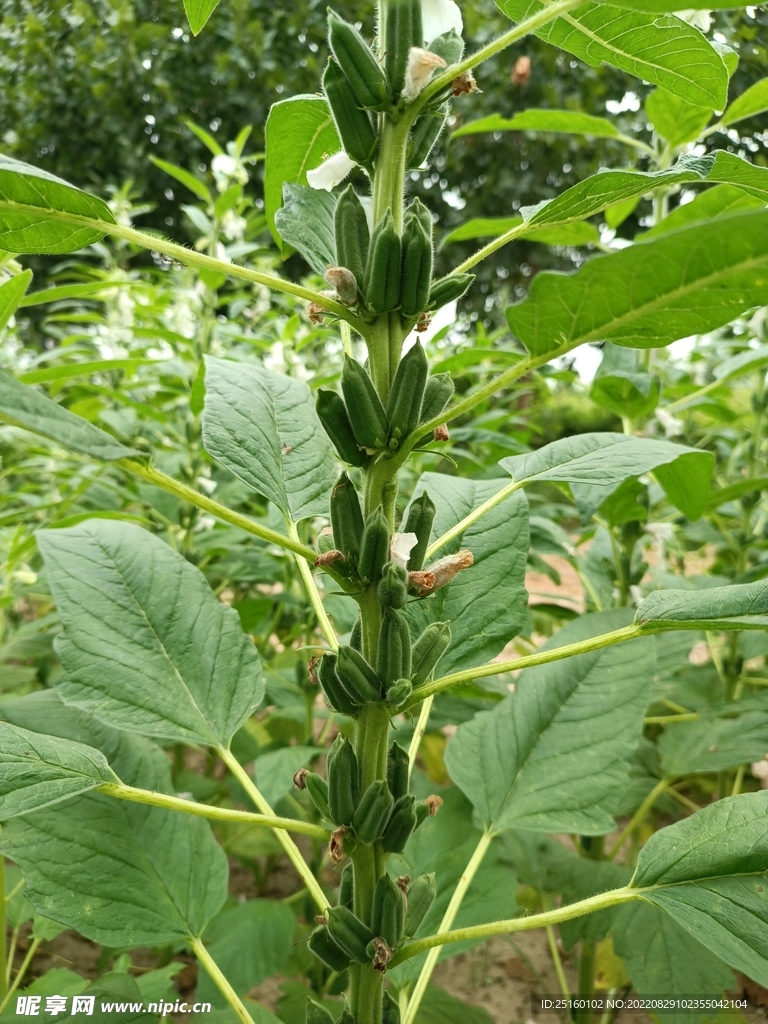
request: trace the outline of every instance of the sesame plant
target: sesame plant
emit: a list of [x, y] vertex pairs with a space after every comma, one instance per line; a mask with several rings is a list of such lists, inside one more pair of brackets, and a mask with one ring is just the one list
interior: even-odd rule
[[[321, 291], [238, 263], [213, 242], [200, 252], [120, 222], [105, 202], [26, 164], [0, 156], [0, 244], [10, 254], [69, 253], [110, 236], [205, 273], [211, 289], [230, 277], [297, 299], [311, 324], [337, 329], [345, 352], [339, 388], [319, 387], [315, 401], [300, 378], [271, 372], [254, 358], [212, 356], [199, 344], [187, 426], [211, 458], [276, 510], [266, 521], [234, 509], [196, 486], [203, 459], [181, 480], [156, 459], [5, 372], [0, 377], [2, 419], [152, 486], [294, 559], [317, 623], [306, 642], [306, 691], [330, 744], [323, 774], [304, 766], [294, 776], [300, 813], [278, 815], [238, 756], [237, 738], [265, 696], [265, 667], [234, 611], [220, 602], [192, 558], [132, 522], [98, 517], [36, 535], [62, 626], [56, 694], [1, 723], [3, 852], [23, 873], [25, 896], [37, 914], [116, 950], [142, 945], [190, 949], [243, 1024], [258, 1019], [216, 961], [208, 928], [226, 897], [227, 861], [207, 821], [270, 829], [301, 880], [309, 923], [306, 950], [315, 997], [306, 1003], [306, 1024], [333, 1021], [323, 997], [333, 993], [344, 1024], [415, 1024], [438, 958], [492, 936], [558, 925], [580, 944], [579, 991], [588, 997], [595, 983], [595, 943], [612, 923], [643, 920], [645, 931], [697, 944], [713, 996], [729, 989], [733, 970], [768, 985], [768, 794], [723, 784], [716, 800], [651, 835], [641, 847], [643, 819], [674, 781], [668, 772], [633, 804], [627, 796], [643, 743], [657, 660], [705, 634], [716, 657], [768, 626], [768, 586], [745, 565], [712, 587], [640, 590], [637, 499], [653, 473], [653, 499], [693, 523], [705, 509], [714, 460], [707, 448], [638, 435], [659, 397], [648, 355], [679, 339], [714, 331], [768, 301], [768, 171], [731, 152], [686, 153], [717, 111], [725, 112], [710, 131], [768, 109], [765, 81], [727, 103], [734, 58], [674, 13], [674, 0], [498, 2], [514, 25], [498, 39], [465, 56], [460, 10], [452, 0], [379, 0], [376, 25], [355, 26], [328, 12], [330, 55], [319, 94], [277, 102], [266, 125], [265, 214], [284, 256], [296, 250], [328, 286]], [[648, 167], [601, 172], [522, 215], [447, 276], [434, 279], [433, 215], [406, 191], [407, 174], [427, 161], [456, 100], [470, 104], [482, 62], [532, 33], [593, 64], [604, 61], [653, 84], [654, 144], [626, 139]], [[650, 194], [656, 219], [647, 240], [588, 259], [573, 275], [541, 273], [506, 317], [518, 348], [490, 379], [455, 396], [450, 372], [432, 372], [420, 336], [435, 313], [471, 289], [473, 268], [512, 239], [560, 230], [591, 239], [589, 219], [603, 213], [616, 224]], [[426, 472], [404, 493], [415, 455], [449, 441], [452, 422], [589, 341], [607, 343], [597, 396], [623, 412], [625, 431], [580, 434], [501, 461], [503, 476], [486, 479]], [[502, 653], [530, 624], [524, 576], [531, 541], [526, 487], [564, 485], [582, 517], [597, 522], [613, 553], [596, 566], [608, 582], [608, 598], [588, 570], [593, 609], [516, 659]], [[473, 852], [449, 889], [423, 868], [428, 839], [451, 843], [452, 800], [426, 790], [413, 765], [440, 700], [522, 670], [510, 691], [502, 681], [493, 706], [461, 720], [445, 750], [446, 771], [474, 813]], [[228, 768], [249, 811], [175, 794], [164, 758], [153, 741], [204, 749]], [[529, 113], [525, 130], [616, 131], [608, 121], [547, 111]], [[511, 883], [499, 890], [497, 867], [503, 857], [543, 896], [535, 913], [517, 914]], [[0, 286], [0, 318], [20, 306], [32, 275], [24, 270]], [[619, 813], [632, 815], [609, 853], [634, 842], [624, 864], [604, 860], [604, 843]], [[460, 918], [484, 880], [493, 892], [479, 921]], [[670, 215], [670, 197], [680, 187], [716, 186]], [[241, 202], [241, 181], [213, 207], [213, 222]], [[723, 669], [726, 701], [736, 699], [736, 653]], [[214, 5], [189, 3], [198, 31]], [[547, 835], [570, 834], [572, 852]], [[739, 760], [711, 768], [738, 772]]]

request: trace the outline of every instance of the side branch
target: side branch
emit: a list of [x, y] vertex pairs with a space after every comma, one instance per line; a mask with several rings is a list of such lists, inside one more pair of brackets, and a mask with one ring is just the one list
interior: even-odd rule
[[106, 783], [97, 789], [113, 798], [146, 804], [219, 821], [230, 821], [281, 829], [302, 834], [324, 841], [329, 840], [330, 832], [320, 826], [307, 822], [271, 815], [260, 814], [203, 804], [176, 796], [138, 788], [119, 783]]
[[297, 539], [289, 537], [255, 522], [251, 519], [229, 508], [152, 467], [129, 459], [118, 460], [117, 465], [202, 510], [251, 534], [292, 552], [296, 555], [313, 562], [317, 556], [315, 552]]
[[553, 910], [529, 916], [494, 922], [488, 924], [468, 927], [429, 936], [406, 943], [396, 954], [389, 966], [394, 967], [428, 949], [455, 942], [487, 938], [498, 935], [530, 930], [556, 924], [637, 899], [642, 897], [642, 891], [626, 886]]

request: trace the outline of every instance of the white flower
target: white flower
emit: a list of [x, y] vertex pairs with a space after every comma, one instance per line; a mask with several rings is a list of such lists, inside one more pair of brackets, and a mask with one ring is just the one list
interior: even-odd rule
[[683, 434], [684, 422], [662, 408], [657, 408], [655, 412], [655, 416], [664, 429], [666, 437], [675, 437]]
[[453, 30], [460, 36], [463, 30], [463, 22], [461, 12], [454, 0], [422, 0], [422, 11], [423, 29], [426, 43], [430, 43], [434, 38]]
[[694, 27], [699, 29], [704, 33], [708, 32], [712, 23], [712, 15], [710, 10], [701, 10], [689, 9], [676, 12], [677, 17]]
[[346, 178], [356, 165], [354, 161], [350, 159], [344, 151], [340, 151], [325, 160], [319, 167], [307, 172], [307, 181], [312, 189], [330, 191], [337, 185]]
[[220, 153], [212, 157], [211, 168], [216, 184], [217, 190], [222, 193], [228, 189], [233, 181], [245, 185], [250, 178], [240, 159], [230, 154]]
[[402, 568], [407, 568], [407, 564], [412, 550], [418, 543], [418, 536], [414, 533], [393, 533], [390, 544], [390, 560], [394, 562]]
[[412, 101], [420, 94], [427, 84], [434, 71], [438, 68], [446, 68], [446, 62], [442, 57], [429, 51], [416, 47], [412, 47], [409, 52], [409, 57], [405, 80], [405, 84], [402, 95], [407, 100]]

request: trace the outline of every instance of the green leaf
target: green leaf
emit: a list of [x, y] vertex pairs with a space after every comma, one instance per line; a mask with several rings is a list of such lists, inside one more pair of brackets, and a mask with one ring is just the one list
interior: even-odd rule
[[0, 421], [4, 421], [41, 435], [61, 446], [96, 459], [111, 461], [139, 455], [136, 451], [122, 445], [111, 436], [29, 386], [21, 383], [4, 371], [0, 369]]
[[[204, 183], [196, 178], [193, 174], [178, 166], [169, 162], [150, 155], [149, 159], [157, 167], [182, 184], [200, 199], [211, 205], [213, 201], [210, 191]], [[188, 5], [196, 0], [185, 0], [189, 17]], [[201, 29], [193, 30], [196, 34]], [[216, 6], [215, 2], [211, 9]]]
[[768, 749], [768, 710], [750, 709], [749, 705], [741, 709], [737, 701], [725, 707], [719, 715], [715, 709], [707, 709], [699, 720], [667, 724], [657, 743], [664, 775], [675, 778], [690, 774], [713, 773], [726, 770], [761, 760]]
[[657, 133], [667, 140], [670, 146], [675, 148], [687, 142], [696, 140], [711, 118], [713, 112], [711, 108], [694, 105], [679, 97], [662, 89], [656, 89], [648, 96], [645, 102], [646, 113]]
[[[612, 936], [614, 952], [622, 958], [638, 995], [654, 996], [659, 995], [678, 996], [681, 992], [706, 997], [734, 990], [736, 982], [732, 972], [713, 954], [665, 913], [653, 906], [640, 902], [618, 908], [613, 915]], [[662, 1010], [654, 1012], [664, 1024], [691, 1024], [691, 1014]]]
[[41, 733], [94, 748], [102, 752], [113, 770], [124, 784], [165, 793], [173, 793], [168, 758], [160, 748], [143, 737], [117, 730], [75, 707], [64, 705], [57, 690], [46, 689], [36, 691], [18, 699], [4, 701], [0, 708], [3, 718], [18, 728]]
[[703, 157], [683, 156], [669, 170], [646, 173], [629, 171], [602, 171], [567, 190], [555, 199], [543, 202], [534, 207], [522, 208], [521, 213], [530, 226], [562, 224], [580, 221], [605, 209], [652, 192], [657, 188], [687, 183], [716, 182], [735, 185], [754, 197], [768, 203], [768, 168], [757, 167], [735, 155], [721, 150]]
[[93, 941], [110, 947], [175, 944], [191, 935], [198, 936], [225, 900], [228, 871], [226, 857], [205, 821], [191, 816], [116, 800], [95, 792], [69, 800], [65, 808], [50, 808], [11, 820], [3, 829], [1, 851], [21, 867], [26, 879], [25, 896], [38, 912], [76, 930]]
[[106, 293], [116, 288], [125, 288], [138, 283], [129, 280], [113, 279], [105, 279], [100, 281], [92, 281], [79, 284], [45, 287], [25, 296], [19, 304], [20, 308], [30, 307], [71, 298], [92, 298], [96, 301], [102, 301], [102, 293]]
[[723, 125], [729, 125], [768, 110], [768, 78], [764, 78], [754, 84], [732, 102], [724, 112], [722, 119]]
[[719, 219], [712, 224], [696, 225], [607, 256], [601, 256], [589, 261], [578, 273], [568, 276], [550, 271], [537, 274], [525, 300], [506, 309], [509, 326], [533, 356], [540, 356], [566, 345], [571, 348], [589, 341], [609, 341], [621, 345], [643, 348], [662, 347], [678, 339], [718, 328], [749, 309], [768, 302], [768, 212], [746, 212]]
[[[107, 205], [101, 200], [77, 189], [66, 182], [37, 168], [0, 154], [0, 246], [10, 252], [53, 254], [71, 252], [100, 240], [106, 233], [106, 225], [116, 223]], [[89, 225], [89, 221], [102, 223]]]
[[81, 744], [14, 727], [0, 722], [0, 820], [6, 820], [92, 790], [107, 782], [119, 781], [101, 752]]
[[644, 241], [680, 229], [698, 221], [708, 221], [743, 210], [763, 208], [766, 204], [764, 200], [749, 195], [736, 186], [726, 185], [717, 185], [707, 190], [691, 201], [677, 207], [666, 217], [650, 229], [635, 236], [635, 241]]
[[6, 325], [19, 306], [32, 279], [32, 270], [26, 270], [21, 273], [0, 284], [0, 332]]
[[[523, 583], [529, 543], [527, 504], [521, 495], [511, 495], [471, 525], [460, 538], [440, 551], [438, 558], [467, 547], [473, 554], [475, 564], [459, 573], [450, 584], [424, 600], [409, 603], [407, 611], [414, 638], [432, 621], [451, 621], [452, 644], [439, 663], [439, 673], [456, 671], [476, 665], [495, 657], [524, 626], [527, 619], [527, 594]], [[438, 508], [432, 531], [432, 541], [441, 536], [496, 493], [503, 484], [498, 480], [485, 481], [464, 479], [433, 473], [424, 473], [414, 490], [414, 499], [426, 490]]]
[[727, 359], [713, 369], [713, 375], [716, 380], [724, 381], [735, 376], [743, 375], [759, 369], [768, 363], [768, 345], [762, 345], [754, 349], [749, 349]]
[[286, 517], [295, 522], [310, 516], [327, 514], [331, 492], [336, 476], [336, 462], [330, 443], [317, 418], [310, 390], [303, 381], [266, 371], [256, 362], [233, 362], [206, 356], [206, 395], [203, 422], [203, 437], [206, 450], [248, 486], [273, 501]]
[[207, 22], [211, 15], [218, 5], [219, 0], [184, 0], [184, 7], [190, 27], [194, 35], [198, 35]]
[[768, 983], [768, 833], [765, 826], [768, 810], [768, 790], [720, 800], [701, 811], [654, 834], [640, 852], [637, 868], [631, 884], [642, 891], [642, 898], [665, 911], [692, 936], [732, 967], [764, 986]]
[[650, 415], [658, 404], [660, 389], [659, 380], [638, 367], [637, 352], [606, 343], [603, 349], [603, 358], [590, 390], [590, 398], [599, 406], [614, 412], [618, 415], [633, 418]]
[[101, 360], [81, 363], [71, 363], [64, 365], [43, 368], [25, 372], [18, 378], [21, 383], [30, 385], [38, 383], [70, 379], [74, 377], [119, 370], [134, 371], [137, 367], [145, 365], [155, 365], [166, 360], [141, 358]]
[[[669, 13], [681, 10], [679, 6], [679, 0], [611, 0], [611, 6], [626, 9], [657, 13]], [[694, 0], [690, 3], [686, 0], [687, 5], [686, 10], [728, 10], [741, 6], [733, 0]]]
[[717, 628], [718, 623], [729, 625], [737, 622], [745, 628], [768, 628], [768, 582], [760, 581], [754, 583], [715, 587], [700, 591], [680, 590], [655, 591], [643, 600], [637, 609], [635, 623], [648, 624], [700, 622], [704, 624], [702, 628]]
[[319, 166], [326, 157], [339, 151], [341, 146], [331, 113], [324, 98], [304, 95], [278, 102], [271, 107], [266, 126], [266, 162], [264, 189], [266, 218], [272, 234], [285, 259], [292, 252], [279, 236], [275, 223], [275, 216], [282, 203], [284, 183], [307, 185], [307, 172]]
[[181, 742], [225, 746], [264, 696], [260, 662], [252, 643], [242, 631], [237, 613], [218, 602], [202, 573], [162, 541], [134, 525], [98, 519], [69, 529], [37, 533], [38, 542], [64, 627], [56, 645], [66, 675], [58, 687], [66, 702], [88, 711], [115, 727]]
[[[267, 978], [282, 970], [292, 951], [296, 923], [296, 919], [288, 904], [276, 900], [257, 899], [223, 909], [206, 929], [204, 939], [211, 955], [237, 993], [242, 996]], [[201, 969], [196, 992], [196, 1001], [209, 1001], [218, 1006], [226, 1005], [218, 989], [205, 971]]]
[[527, 109], [509, 119], [497, 114], [491, 115], [469, 123], [456, 130], [451, 137], [455, 138], [483, 133], [511, 131], [529, 131], [574, 134], [616, 138], [620, 134], [614, 125], [605, 118], [597, 117], [577, 111], [540, 109]]
[[[582, 245], [599, 242], [600, 236], [595, 226], [586, 222], [574, 222], [562, 226], [539, 228], [531, 228], [521, 232], [517, 237], [550, 245]], [[469, 221], [452, 231], [442, 240], [441, 245], [446, 245], [455, 242], [487, 237], [498, 236], [518, 227], [524, 223], [522, 216], [507, 218], [477, 218]]]
[[695, 520], [703, 509], [715, 460], [710, 453], [664, 441], [632, 437], [615, 433], [588, 433], [560, 439], [529, 454], [509, 457], [499, 463], [522, 487], [532, 482], [569, 482], [581, 515], [586, 519], [625, 480], [653, 471], [670, 499], [686, 516]]
[[415, 1019], [415, 1024], [493, 1024], [493, 1020], [486, 1010], [476, 1005], [469, 1005], [431, 982], [427, 987], [421, 1004]]
[[334, 221], [334, 215], [338, 198], [336, 194], [303, 186], [287, 183], [283, 186], [283, 206], [275, 213], [275, 226], [283, 241], [298, 251], [312, 268], [323, 278], [328, 266], [335, 266], [337, 262]]
[[[604, 62], [660, 87], [692, 103], [720, 110], [726, 105], [728, 74], [721, 57], [700, 32], [671, 15], [662, 17], [650, 13], [647, 5], [631, 13], [600, 3], [587, 3], [545, 25], [535, 33], [540, 38], [576, 56], [594, 68]], [[543, 10], [545, 5], [537, 0], [496, 0], [498, 7], [512, 20], [519, 22]]]
[[293, 778], [300, 768], [307, 766], [322, 752], [319, 748], [300, 745], [283, 747], [277, 750], [268, 752], [258, 757], [254, 764], [255, 781], [260, 791], [269, 804], [274, 806], [278, 800], [294, 789]]
[[[641, 735], [655, 664], [655, 647], [649, 637], [621, 645], [582, 654], [544, 667], [527, 669], [519, 676], [513, 693], [491, 711], [478, 713], [471, 721], [460, 725], [448, 745], [445, 758], [450, 777], [473, 803], [485, 827], [495, 832], [511, 828], [602, 835], [616, 827], [611, 812], [627, 778], [629, 757]], [[564, 626], [542, 649], [549, 649], [594, 637], [627, 624], [628, 615], [624, 608], [580, 617]]]

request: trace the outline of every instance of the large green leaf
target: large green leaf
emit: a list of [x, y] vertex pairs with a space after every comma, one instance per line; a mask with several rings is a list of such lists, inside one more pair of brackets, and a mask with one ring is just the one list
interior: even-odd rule
[[718, 713], [714, 710], [706, 710], [699, 720], [669, 723], [657, 742], [664, 776], [675, 777], [699, 773], [715, 773], [760, 760], [768, 750], [768, 707], [762, 710], [751, 708], [748, 703], [742, 710], [736, 701]]
[[415, 1019], [415, 1024], [493, 1024], [493, 1019], [485, 1009], [476, 1005], [469, 1005], [433, 983], [429, 983], [424, 994]]
[[712, 109], [691, 104], [673, 94], [658, 88], [647, 97], [645, 104], [645, 110], [656, 132], [661, 136], [674, 148], [686, 142], [696, 140], [712, 116]]
[[263, 687], [259, 658], [251, 642], [243, 633], [237, 613], [218, 602], [202, 573], [166, 544], [137, 526], [104, 520], [86, 522], [72, 528], [38, 533], [38, 542], [45, 561], [48, 579], [65, 629], [56, 644], [66, 675], [58, 687], [66, 702], [93, 713], [114, 727], [178, 741], [225, 746], [262, 699]]
[[[551, 245], [581, 245], [599, 242], [600, 238], [597, 228], [591, 223], [579, 221], [558, 226], [539, 228], [526, 228], [518, 233], [516, 237]], [[520, 227], [525, 223], [521, 217], [475, 218], [456, 228], [441, 240], [441, 245], [478, 238], [497, 236]]]
[[74, 251], [101, 239], [106, 233], [106, 225], [116, 223], [106, 203], [37, 168], [0, 154], [0, 247], [10, 252], [55, 254]]
[[766, 206], [766, 201], [748, 194], [736, 186], [723, 184], [712, 187], [691, 201], [677, 207], [666, 217], [647, 231], [635, 236], [635, 241], [645, 241], [651, 238], [677, 230], [698, 221], [708, 221], [743, 210], [753, 210]]
[[226, 896], [228, 867], [225, 854], [216, 842], [207, 823], [195, 817], [137, 804], [128, 804], [95, 792], [70, 800], [64, 808], [53, 807], [11, 820], [3, 829], [1, 850], [21, 867], [26, 879], [25, 896], [39, 913], [76, 930], [93, 941], [111, 947], [170, 944], [201, 933], [208, 921], [217, 913]]
[[542, 202], [536, 206], [522, 208], [521, 213], [530, 226], [563, 224], [582, 220], [610, 207], [630, 201], [657, 189], [685, 183], [696, 184], [707, 182], [735, 185], [753, 197], [768, 202], [768, 168], [754, 166], [734, 154], [720, 150], [702, 157], [690, 156], [681, 157], [674, 166], [667, 170], [646, 173], [620, 170], [605, 170], [579, 183], [552, 200]]
[[649, 415], [659, 402], [659, 380], [639, 367], [638, 352], [606, 343], [604, 344], [602, 362], [596, 373], [590, 392], [590, 399], [601, 407], [609, 409], [618, 415], [632, 418]]
[[[669, 91], [692, 103], [720, 110], [726, 105], [728, 73], [720, 56], [700, 32], [674, 17], [648, 13], [649, 7], [644, 5], [632, 13], [601, 3], [587, 3], [545, 25], [536, 32], [540, 38], [573, 54], [594, 68], [604, 62]], [[546, 6], [538, 0], [496, 0], [498, 7], [514, 21], [519, 22], [543, 10]]]
[[266, 124], [266, 157], [264, 191], [267, 221], [273, 236], [283, 252], [284, 257], [290, 254], [290, 249], [279, 236], [275, 223], [275, 216], [283, 201], [283, 187], [285, 183], [307, 185], [307, 172], [319, 166], [327, 156], [334, 154], [341, 148], [334, 122], [325, 99], [317, 96], [299, 95], [272, 105]]
[[759, 581], [754, 583], [708, 588], [701, 591], [679, 590], [660, 590], [652, 593], [642, 601], [637, 610], [635, 618], [636, 623], [660, 626], [669, 622], [669, 628], [675, 628], [673, 623], [703, 623], [702, 628], [717, 628], [718, 623], [729, 625], [736, 623], [746, 628], [768, 628], [768, 581]]
[[[633, 10], [657, 13], [669, 13], [681, 10], [679, 4], [680, 0], [611, 0], [611, 6]], [[686, 10], [728, 10], [743, 6], [733, 0], [690, 0], [686, 0]]]
[[97, 788], [104, 783], [119, 781], [101, 752], [81, 744], [14, 727], [0, 722], [0, 821], [44, 807]]
[[206, 357], [206, 394], [202, 436], [207, 451], [249, 486], [271, 500], [292, 521], [327, 513], [336, 471], [336, 462], [330, 443], [316, 415], [312, 396], [306, 384], [294, 378], [269, 372], [254, 362], [233, 362]]
[[755, 83], [740, 96], [735, 99], [724, 112], [722, 119], [723, 124], [729, 125], [768, 110], [768, 77]]
[[207, 22], [211, 15], [218, 5], [219, 0], [184, 0], [184, 7], [190, 27], [194, 35], [198, 35]]
[[[439, 663], [441, 673], [467, 668], [495, 657], [524, 626], [527, 618], [527, 594], [523, 583], [529, 543], [527, 502], [518, 495], [511, 495], [466, 530], [462, 536], [439, 552], [438, 558], [466, 547], [474, 556], [473, 566], [460, 572], [451, 583], [431, 597], [408, 604], [408, 614], [414, 637], [431, 621], [451, 621], [452, 644]], [[432, 531], [432, 541], [441, 536], [496, 493], [502, 485], [501, 481], [466, 480], [434, 473], [424, 473], [416, 486], [414, 498], [426, 490], [438, 508]]]
[[[640, 737], [655, 664], [655, 647], [648, 637], [619, 646], [582, 654], [548, 666], [525, 670], [516, 682], [514, 692], [491, 711], [479, 713], [470, 722], [460, 725], [446, 749], [446, 765], [453, 780], [471, 800], [484, 826], [494, 831], [516, 828], [601, 835], [615, 828], [611, 811], [626, 781], [629, 757]], [[569, 623], [544, 647], [548, 649], [584, 640], [627, 624], [628, 612], [620, 609], [581, 617]]]
[[[214, 960], [239, 995], [245, 995], [255, 986], [282, 969], [291, 953], [296, 929], [296, 918], [289, 905], [281, 901], [257, 899], [223, 909], [205, 930], [205, 941]], [[196, 1000], [209, 1001], [218, 1006], [226, 1006], [224, 998], [206, 972], [201, 970], [196, 991]]]
[[606, 119], [577, 111], [541, 109], [527, 109], [509, 119], [495, 114], [467, 123], [453, 133], [452, 138], [483, 133], [511, 131], [532, 131], [586, 135], [615, 138], [620, 134], [614, 125]]
[[714, 460], [710, 453], [660, 440], [637, 438], [615, 433], [588, 433], [560, 439], [530, 453], [506, 458], [499, 464], [520, 484], [550, 481], [570, 483], [580, 513], [586, 518], [627, 479], [653, 471], [672, 502], [691, 519], [700, 515], [706, 501]]
[[532, 355], [540, 356], [566, 345], [571, 348], [589, 341], [610, 341], [620, 345], [643, 348], [660, 347], [678, 339], [717, 328], [750, 308], [768, 303], [768, 212], [746, 212], [719, 219], [711, 224], [695, 225], [614, 254], [593, 259], [574, 275], [546, 272], [536, 275], [525, 300], [506, 309], [510, 327]]
[[121, 444], [104, 431], [66, 409], [31, 387], [21, 383], [4, 371], [0, 369], [0, 421], [5, 421], [46, 437], [58, 445], [97, 459], [114, 460], [139, 455], [139, 453]]
[[0, 286], [0, 331], [6, 326], [10, 318], [19, 306], [32, 279], [32, 270], [26, 270], [21, 273], [3, 282]]
[[335, 266], [337, 261], [334, 221], [334, 215], [338, 198], [335, 193], [294, 184], [286, 183], [283, 188], [283, 206], [275, 213], [275, 226], [282, 240], [298, 251], [321, 278], [329, 266]]
[[733, 968], [742, 971], [763, 986], [768, 982], [768, 791], [723, 799], [697, 813], [654, 834], [641, 851], [632, 885], [642, 890], [642, 898], [664, 910], [690, 934]]

